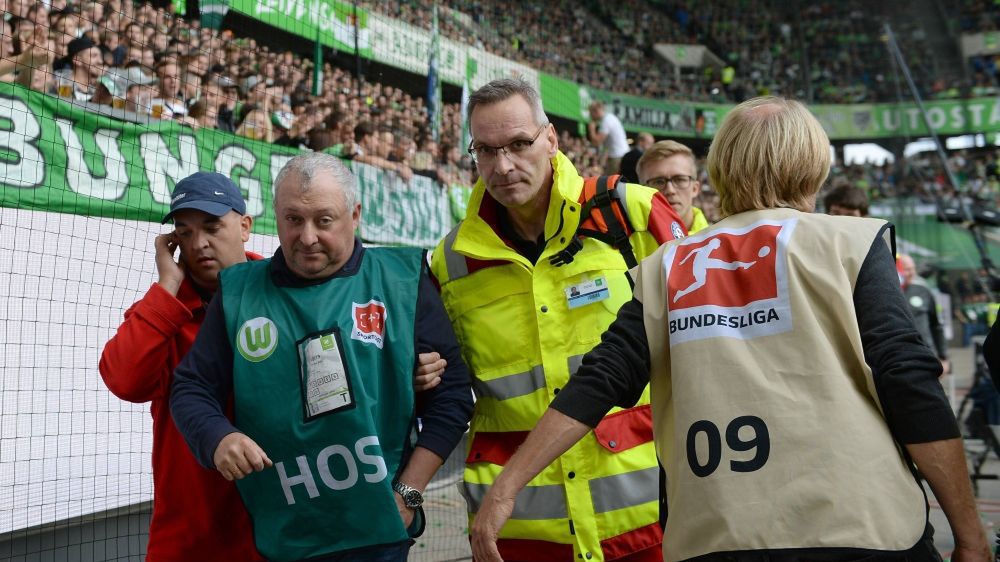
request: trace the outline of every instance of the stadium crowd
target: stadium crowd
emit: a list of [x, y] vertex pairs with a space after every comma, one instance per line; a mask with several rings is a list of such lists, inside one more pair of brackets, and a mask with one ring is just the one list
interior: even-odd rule
[[[724, 0], [705, 4], [689, 0], [631, 0], [613, 5], [595, 1], [523, 2], [520, 10], [510, 10], [507, 4], [496, 0], [449, 0], [439, 18], [441, 32], [447, 37], [590, 86], [649, 97], [720, 103], [737, 102], [758, 95], [789, 95], [819, 103], [850, 103], [897, 100], [899, 95], [884, 40], [883, 22], [891, 21], [901, 47], [925, 97], [946, 98], [981, 93], [982, 80], [969, 83], [944, 71], [927, 42], [924, 27], [910, 14], [894, 12], [888, 5], [872, 5], [859, 0], [811, 2], [798, 11], [788, 5], [764, 0]], [[680, 73], [680, 81], [652, 49], [653, 43], [704, 44], [721, 58], [724, 66]], [[397, 3], [363, 2], [364, 7], [430, 30], [432, 0], [410, 0]], [[582, 52], [572, 30], [587, 29], [589, 50]], [[984, 2], [969, 10], [981, 18], [989, 19], [990, 8]]]
[[[227, 30], [217, 31], [171, 14], [167, 9], [120, 0], [76, 2], [53, 0], [49, 6], [24, 0], [0, 0], [5, 17], [0, 46], [0, 80], [16, 80], [34, 89], [99, 104], [118, 106], [194, 127], [215, 128], [250, 138], [289, 146], [328, 151], [390, 170], [406, 180], [418, 173], [447, 184], [473, 184], [473, 166], [462, 145], [460, 104], [444, 104], [438, 141], [433, 138], [424, 100], [393, 84], [359, 80], [348, 70], [325, 62], [320, 96], [313, 96], [313, 61], [293, 52], [277, 50]], [[891, 16], [857, 0], [812, 3], [798, 16], [802, 24], [794, 33], [788, 15], [764, 0], [725, 0], [705, 5], [692, 1], [628, 0], [626, 11], [598, 2], [525, 2], [523, 10], [510, 10], [500, 0], [449, 0], [439, 12], [440, 31], [447, 37], [579, 82], [636, 95], [706, 101], [737, 100], [760, 94], [802, 95], [810, 81], [818, 101], [858, 102], [897, 94], [895, 82], [886, 72], [878, 22]], [[942, 171], [930, 165], [900, 175], [887, 166], [862, 165], [835, 169], [831, 181], [860, 185], [873, 200], [902, 193], [927, 198], [949, 194]], [[650, 63], [653, 42], [703, 43], [722, 55], [727, 68], [682, 75], [679, 82]], [[920, 83], [946, 97], [955, 93], [930, 79], [933, 68], [919, 25], [896, 14], [903, 25], [898, 32]], [[603, 153], [574, 131], [560, 131], [560, 146], [585, 176], [601, 173]], [[970, 158], [959, 172], [978, 196], [995, 200], [999, 186], [992, 158]], [[430, 0], [411, 0], [394, 3], [361, 2], [366, 7], [428, 30], [431, 24]], [[977, 59], [976, 94], [993, 93], [996, 69], [991, 59]], [[988, 20], [991, 7], [969, 1], [963, 6], [981, 22]], [[712, 218], [714, 194], [705, 176], [701, 204]], [[588, 28], [591, 47], [580, 49], [571, 30]]]
[[461, 159], [459, 105], [450, 103], [443, 108], [440, 140], [432, 140], [424, 101], [400, 89], [377, 82], [360, 82], [345, 70], [325, 63], [321, 95], [313, 96], [312, 62], [289, 51], [275, 51], [248, 38], [206, 28], [148, 4], [117, 0], [69, 5], [63, 0], [55, 0], [50, 9], [22, 0], [11, 0], [4, 5], [3, 58], [7, 72], [1, 79], [18, 80], [34, 89], [84, 102], [120, 107], [160, 119], [172, 119], [189, 126], [215, 128], [265, 142], [317, 150], [332, 149], [334, 153], [390, 169], [407, 180], [414, 174], [428, 175], [444, 183], [471, 184], [471, 165]]

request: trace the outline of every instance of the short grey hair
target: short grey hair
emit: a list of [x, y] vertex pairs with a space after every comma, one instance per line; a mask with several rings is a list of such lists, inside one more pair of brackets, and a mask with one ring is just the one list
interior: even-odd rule
[[548, 119], [544, 111], [540, 96], [533, 86], [521, 77], [500, 79], [489, 82], [471, 94], [468, 102], [467, 117], [471, 121], [471, 117], [476, 107], [482, 105], [490, 105], [504, 101], [518, 94], [527, 101], [531, 108], [537, 125], [548, 123]]
[[328, 172], [337, 184], [342, 189], [348, 209], [353, 209], [359, 202], [358, 190], [356, 177], [348, 167], [336, 156], [320, 152], [312, 152], [296, 156], [286, 163], [276, 177], [274, 184], [274, 200], [273, 204], [277, 202], [279, 188], [289, 175], [300, 174], [303, 180], [300, 188], [303, 192], [308, 190], [313, 179], [322, 172]]

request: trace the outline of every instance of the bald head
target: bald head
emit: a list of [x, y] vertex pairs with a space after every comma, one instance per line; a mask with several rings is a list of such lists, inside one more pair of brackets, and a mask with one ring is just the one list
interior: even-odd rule
[[900, 254], [897, 261], [898, 270], [902, 278], [904, 285], [909, 285], [912, 280], [916, 275], [916, 266], [914, 260], [908, 255], [904, 254]]
[[651, 134], [643, 132], [638, 134], [636, 144], [640, 149], [644, 151], [649, 149], [653, 145], [655, 141], [654, 137]]

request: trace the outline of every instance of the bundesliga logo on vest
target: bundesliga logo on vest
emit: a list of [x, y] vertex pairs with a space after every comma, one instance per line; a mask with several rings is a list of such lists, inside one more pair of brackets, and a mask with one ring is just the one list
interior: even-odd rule
[[746, 339], [785, 332], [792, 329], [788, 287], [786, 252], [796, 219], [781, 221], [762, 221], [741, 229], [715, 230], [707, 237], [692, 236], [672, 248], [664, 256], [667, 284], [667, 299], [670, 341], [671, 345], [713, 337], [730, 337]]

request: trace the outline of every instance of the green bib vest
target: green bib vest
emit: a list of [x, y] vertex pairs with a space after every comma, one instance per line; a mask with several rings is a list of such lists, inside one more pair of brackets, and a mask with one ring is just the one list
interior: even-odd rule
[[264, 556], [275, 561], [299, 560], [372, 545], [399, 543], [409, 538], [396, 508], [392, 486], [414, 441], [414, 399], [412, 385], [417, 292], [424, 263], [423, 251], [416, 249], [366, 248], [357, 274], [306, 287], [276, 287], [270, 279], [270, 260], [250, 262], [226, 269], [220, 276], [227, 331], [234, 350], [235, 425], [264, 449], [275, 466], [236, 482], [252, 520], [257, 547]]

